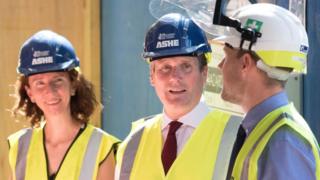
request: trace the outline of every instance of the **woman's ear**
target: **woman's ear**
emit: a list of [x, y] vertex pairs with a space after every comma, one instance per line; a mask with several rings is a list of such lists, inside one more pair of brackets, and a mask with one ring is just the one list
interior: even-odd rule
[[70, 94], [72, 96], [76, 95], [75, 94], [75, 90], [76, 89], [72, 88]]
[[35, 103], [35, 99], [34, 98], [31, 90], [30, 87], [26, 86], [24, 86], [26, 92], [29, 98], [32, 103]]
[[71, 86], [70, 95], [73, 96], [76, 94], [77, 86], [75, 81], [73, 81], [72, 83], [71, 81]]

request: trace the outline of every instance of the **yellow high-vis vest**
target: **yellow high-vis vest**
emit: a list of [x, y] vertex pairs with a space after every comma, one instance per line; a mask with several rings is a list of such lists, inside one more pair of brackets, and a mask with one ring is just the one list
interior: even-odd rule
[[161, 114], [147, 120], [139, 120], [134, 125], [133, 129], [129, 135], [119, 147], [117, 155], [117, 168], [120, 171], [118, 179], [122, 180], [162, 180], [166, 179], [171, 180], [209, 180], [213, 179], [220, 180], [225, 180], [228, 168], [231, 153], [234, 142], [236, 138], [237, 130], [241, 121], [241, 117], [231, 116], [226, 113], [217, 110], [213, 110], [205, 117], [194, 131], [167, 173], [167, 175], [164, 174], [163, 166], [161, 161], [162, 141], [161, 124], [163, 116]]
[[[297, 111], [292, 104], [290, 104], [279, 108], [271, 112], [264, 117], [256, 126], [251, 133], [247, 138], [238, 155], [234, 166], [232, 176], [234, 180], [258, 180], [258, 163], [260, 156], [271, 137], [280, 127], [285, 126], [289, 127], [296, 132], [302, 136], [309, 144], [312, 149], [316, 163], [316, 168], [315, 177], [320, 180], [320, 163], [319, 146], [314, 136], [309, 127], [301, 115]], [[245, 162], [247, 162], [249, 166], [245, 166]]]
[[[59, 169], [56, 175], [56, 180], [96, 180], [99, 164], [107, 157], [108, 153], [112, 153], [114, 146], [118, 141], [116, 138], [89, 124], [87, 124], [83, 131], [82, 131], [69, 148]], [[13, 180], [48, 180], [48, 170], [46, 156], [44, 148], [44, 143], [43, 127], [38, 128], [29, 128], [23, 129], [11, 135], [8, 139], [10, 147], [9, 154], [9, 160], [10, 166], [13, 172]]]

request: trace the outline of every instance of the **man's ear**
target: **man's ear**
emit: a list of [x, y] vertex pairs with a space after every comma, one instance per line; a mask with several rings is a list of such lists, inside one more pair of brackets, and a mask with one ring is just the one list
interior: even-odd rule
[[149, 79], [151, 86], [154, 86], [154, 65], [150, 65], [149, 68]]
[[256, 66], [256, 62], [255, 61], [251, 56], [249, 53], [246, 53], [242, 55], [241, 60], [242, 64], [241, 65], [241, 70], [243, 71], [247, 71], [251, 69], [255, 66]]
[[151, 86], [154, 86], [154, 73], [152, 73], [150, 72], [149, 78]]
[[201, 73], [204, 79], [204, 83], [206, 83], [208, 72], [208, 66], [204, 66], [202, 72]]

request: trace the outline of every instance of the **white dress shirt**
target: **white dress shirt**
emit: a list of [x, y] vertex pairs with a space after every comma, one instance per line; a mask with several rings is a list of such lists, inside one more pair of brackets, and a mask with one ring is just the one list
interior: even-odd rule
[[[191, 111], [180, 118], [176, 121], [178, 121], [184, 124], [178, 129], [176, 133], [177, 143], [177, 154], [179, 154], [195, 129], [201, 122], [210, 111], [209, 107], [203, 102], [201, 100], [196, 107]], [[169, 126], [168, 125], [172, 120], [163, 111], [163, 119], [161, 127], [163, 142], [162, 146], [163, 146], [167, 136], [169, 130]]]

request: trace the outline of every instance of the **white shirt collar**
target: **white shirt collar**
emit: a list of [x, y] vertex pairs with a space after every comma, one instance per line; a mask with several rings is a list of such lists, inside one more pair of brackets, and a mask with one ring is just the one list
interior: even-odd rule
[[[203, 102], [201, 100], [192, 110], [180, 118], [179, 117], [178, 121], [183, 123], [183, 125], [192, 126], [190, 127], [196, 128], [205, 117], [210, 111], [209, 107]], [[162, 130], [173, 120], [169, 118], [163, 110], [163, 119], [161, 128]]]

